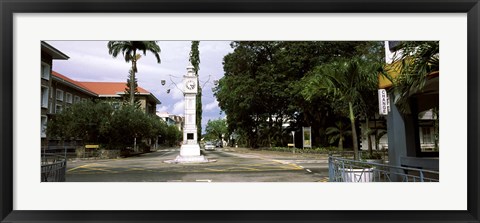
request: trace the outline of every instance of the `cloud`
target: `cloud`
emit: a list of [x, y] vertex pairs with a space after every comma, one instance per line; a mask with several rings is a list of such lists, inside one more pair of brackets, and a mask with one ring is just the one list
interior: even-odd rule
[[[191, 46], [191, 41], [159, 41], [158, 43], [161, 49], [161, 64], [158, 64], [155, 57], [149, 52], [139, 60], [137, 77], [139, 86], [149, 91], [162, 102], [157, 110], [167, 112], [171, 114], [183, 115], [184, 111], [182, 85], [182, 81], [183, 77], [186, 73], [186, 68], [189, 63], [189, 54]], [[102, 81], [125, 82], [127, 78], [131, 63], [126, 63], [121, 54], [116, 59], [108, 54], [107, 41], [46, 41], [51, 45], [69, 56], [70, 60], [54, 60], [53, 70], [79, 81]], [[220, 79], [224, 74], [222, 61], [225, 55], [233, 51], [229, 45], [230, 41], [200, 41], [199, 49], [200, 53], [200, 68], [199, 75], [200, 81], [204, 88], [202, 94], [202, 100], [204, 104], [203, 119], [204, 125], [208, 119], [216, 119], [220, 116], [220, 109], [211, 89], [214, 81]], [[166, 85], [161, 85], [162, 80], [166, 81]], [[168, 89], [170, 89], [170, 93], [166, 94]]]
[[169, 108], [169, 106], [159, 106], [161, 107], [157, 108], [157, 111], [160, 112], [167, 112], [167, 111]]
[[184, 115], [184, 101], [182, 100], [174, 104], [173, 109], [171, 113], [177, 115]]
[[204, 111], [208, 111], [212, 110], [216, 108], [218, 108], [218, 103], [215, 99], [214, 101], [205, 105], [204, 105], [203, 109]]

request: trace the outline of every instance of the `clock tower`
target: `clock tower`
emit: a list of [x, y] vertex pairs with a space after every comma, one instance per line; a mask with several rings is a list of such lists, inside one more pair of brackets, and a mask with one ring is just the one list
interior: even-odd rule
[[184, 77], [183, 83], [184, 103], [184, 115], [185, 117], [183, 133], [183, 142], [180, 151], [180, 155], [174, 160], [177, 162], [208, 162], [206, 158], [200, 154], [200, 148], [197, 139], [198, 139], [196, 121], [196, 96], [198, 92], [198, 78], [194, 71], [194, 67], [190, 65], [187, 68], [187, 73]]

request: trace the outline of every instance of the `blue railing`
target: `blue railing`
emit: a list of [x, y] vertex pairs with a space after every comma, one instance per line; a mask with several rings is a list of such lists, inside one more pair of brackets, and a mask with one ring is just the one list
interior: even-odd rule
[[415, 168], [404, 167], [387, 165], [383, 164], [367, 162], [335, 157], [329, 156], [329, 181], [332, 182], [439, 182], [439, 172], [435, 171]]

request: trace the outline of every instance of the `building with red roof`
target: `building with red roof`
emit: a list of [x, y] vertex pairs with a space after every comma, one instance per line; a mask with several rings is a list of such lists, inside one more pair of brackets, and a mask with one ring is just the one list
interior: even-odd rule
[[[65, 107], [67, 107], [74, 103], [87, 100], [96, 99], [114, 99], [112, 100], [122, 99], [125, 94], [126, 82], [83, 82], [74, 80], [64, 75], [54, 71], [52, 71], [52, 82], [51, 89], [54, 94], [52, 94], [52, 102], [50, 108], [50, 113], [53, 114], [60, 112]], [[140, 108], [146, 112], [152, 114], [156, 114], [156, 105], [161, 102], [150, 92], [141, 87], [138, 87], [138, 92], [136, 95], [136, 100], [138, 100], [140, 104]], [[121, 101], [118, 101], [117, 104], [119, 105]]]

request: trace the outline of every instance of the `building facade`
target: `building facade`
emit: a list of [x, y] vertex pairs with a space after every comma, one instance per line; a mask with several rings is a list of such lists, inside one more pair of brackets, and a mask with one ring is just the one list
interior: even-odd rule
[[[408, 101], [410, 108], [409, 114], [404, 112], [394, 103], [399, 96], [392, 93], [389, 94], [390, 106], [390, 112], [386, 115], [388, 135], [388, 149], [389, 163], [392, 165], [434, 170], [439, 171], [438, 123], [439, 119], [438, 113], [439, 103], [439, 72], [431, 72], [425, 78], [425, 84], [422, 90], [408, 97]], [[399, 55], [397, 47], [399, 41], [385, 41], [386, 57], [386, 66], [392, 68], [387, 72], [390, 72], [390, 76], [396, 78], [399, 74], [392, 64], [395, 63], [395, 56]], [[392, 88], [392, 83], [385, 79], [380, 78], [379, 88], [384, 89]]]
[[46, 127], [49, 117], [50, 111], [50, 107], [53, 102], [52, 96], [56, 93], [51, 89], [52, 83], [52, 74], [51, 76], [53, 60], [67, 60], [70, 58], [62, 52], [43, 41], [41, 43], [41, 79], [40, 83], [41, 87], [41, 123], [40, 122], [41, 127], [40, 132], [42, 145], [46, 144]]
[[[111, 100], [114, 106], [120, 106], [120, 105], [125, 94], [125, 82], [83, 82], [74, 80], [64, 75], [54, 71], [52, 71], [52, 75], [51, 91], [55, 93], [52, 96], [50, 111], [51, 114], [55, 114], [61, 112], [63, 108], [68, 107], [75, 103], [82, 101], [98, 99], [101, 100]], [[140, 107], [143, 111], [149, 114], [155, 114], [156, 110], [156, 105], [161, 102], [150, 92], [138, 86], [139, 93], [135, 95], [137, 101], [139, 101]]]

